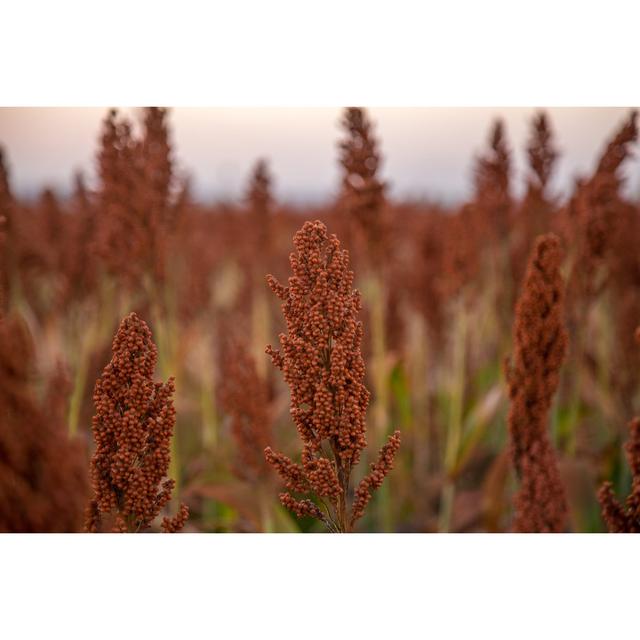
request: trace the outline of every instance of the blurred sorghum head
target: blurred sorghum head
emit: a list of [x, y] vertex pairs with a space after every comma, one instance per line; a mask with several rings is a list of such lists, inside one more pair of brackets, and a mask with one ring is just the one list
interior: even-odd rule
[[0, 532], [73, 532], [81, 529], [83, 508], [88, 488], [85, 453], [80, 442], [68, 438], [64, 423], [64, 409], [61, 405], [68, 395], [62, 379], [57, 376], [53, 378], [43, 407], [37, 402], [34, 391], [35, 357], [34, 346], [26, 324], [19, 316], [0, 317]]
[[554, 451], [548, 435], [548, 417], [553, 397], [558, 387], [560, 369], [566, 355], [568, 339], [563, 323], [563, 305], [564, 287], [560, 271], [562, 256], [559, 240], [555, 235], [549, 234], [538, 238], [530, 258], [517, 307], [514, 325], [514, 351], [511, 362], [507, 363], [506, 371], [511, 403], [508, 418], [511, 452], [520, 487], [514, 499], [515, 515], [513, 525], [515, 532], [562, 532], [566, 526], [567, 506]]
[[263, 477], [267, 468], [264, 457], [264, 449], [271, 440], [271, 419], [269, 415], [269, 406], [268, 389], [266, 383], [258, 374], [254, 360], [249, 351], [247, 344], [235, 335], [231, 335], [223, 346], [221, 356], [222, 379], [220, 385], [220, 398], [222, 406], [231, 419], [231, 433], [237, 449], [238, 459], [235, 469], [238, 475], [244, 479], [255, 481]]

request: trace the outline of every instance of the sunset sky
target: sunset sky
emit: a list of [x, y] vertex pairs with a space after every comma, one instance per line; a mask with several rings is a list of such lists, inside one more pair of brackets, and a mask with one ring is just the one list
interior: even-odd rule
[[[318, 201], [335, 194], [339, 179], [336, 144], [340, 136], [340, 108], [175, 108], [169, 116], [179, 172], [191, 174], [195, 195], [202, 200], [241, 198], [249, 168], [259, 156], [270, 160], [277, 197], [292, 202]], [[469, 195], [472, 184], [473, 157], [483, 149], [492, 120], [499, 115], [505, 120], [509, 144], [514, 152], [516, 189], [521, 188], [529, 121], [535, 110], [531, 108], [370, 108], [384, 158], [382, 172], [394, 197], [424, 197], [454, 203]], [[107, 108], [0, 108], [0, 143], [7, 156], [14, 191], [21, 196], [31, 196], [44, 186], [51, 186], [63, 193], [69, 189], [73, 172], [81, 168], [91, 182], [95, 168], [95, 158], [101, 122]], [[549, 113], [561, 156], [552, 188], [562, 194], [574, 177], [590, 170], [600, 150], [624, 118], [628, 109], [606, 108], [550, 108]], [[640, 193], [640, 162], [636, 156], [627, 166], [628, 192]], [[137, 119], [137, 109], [124, 109]]]

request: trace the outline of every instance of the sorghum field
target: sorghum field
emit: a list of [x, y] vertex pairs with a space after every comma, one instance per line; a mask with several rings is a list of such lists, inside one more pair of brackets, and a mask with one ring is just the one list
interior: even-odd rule
[[553, 122], [541, 111], [530, 122], [524, 196], [514, 197], [511, 147], [501, 121], [494, 122], [475, 168], [474, 197], [456, 208], [391, 200], [380, 172], [385, 147], [365, 109], [345, 108], [336, 152], [343, 176], [339, 198], [325, 206], [288, 207], [273, 199], [274, 177], [266, 160], [247, 168], [246, 196], [241, 204], [207, 205], [194, 200], [173, 159], [170, 110], [143, 109], [140, 131], [116, 111], [106, 111], [96, 149], [97, 187], [89, 189], [79, 174], [70, 199], [45, 189], [36, 201], [21, 201], [11, 189], [11, 148], [0, 154], [0, 528], [3, 532], [508, 532], [640, 532], [640, 410], [640, 203], [623, 196], [622, 171], [638, 142], [636, 113], [613, 125], [592, 172], [576, 181], [568, 197], [554, 197], [547, 188], [559, 157]]

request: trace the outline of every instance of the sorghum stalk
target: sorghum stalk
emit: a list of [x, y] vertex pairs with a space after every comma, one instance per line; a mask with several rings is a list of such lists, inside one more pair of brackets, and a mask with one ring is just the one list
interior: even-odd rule
[[202, 440], [205, 448], [213, 448], [217, 445], [218, 437], [218, 417], [217, 413], [215, 393], [212, 393], [216, 386], [216, 371], [210, 357], [212, 350], [209, 334], [205, 333], [203, 337], [203, 343], [198, 346], [200, 352], [203, 356], [199, 362], [199, 368], [201, 375], [199, 398], [200, 410], [202, 421]]
[[[370, 308], [371, 330], [371, 365], [374, 396], [372, 411], [375, 440], [376, 444], [384, 442], [389, 425], [390, 415], [389, 370], [385, 330], [386, 292], [383, 280], [378, 273], [372, 271], [365, 282], [366, 288], [364, 292]], [[391, 517], [391, 505], [385, 485], [381, 490], [378, 500], [378, 517], [384, 530], [389, 530]]]
[[259, 358], [257, 356], [264, 354], [264, 344], [269, 341], [271, 334], [271, 313], [268, 300], [262, 287], [253, 290], [251, 307], [252, 347], [252, 352], [256, 355], [256, 364], [258, 373], [263, 380], [267, 379], [268, 372], [267, 367], [268, 362], [263, 357]]
[[68, 420], [68, 427], [69, 435], [73, 437], [77, 434], [87, 380], [91, 355], [97, 344], [97, 334], [98, 328], [95, 322], [90, 322], [86, 331], [79, 336], [80, 344], [77, 350], [77, 359], [75, 365], [75, 373], [71, 397], [69, 405]]
[[[179, 368], [180, 360], [177, 356], [179, 341], [179, 332], [177, 326], [177, 321], [174, 307], [170, 304], [159, 302], [160, 294], [152, 296], [152, 305], [154, 322], [158, 338], [158, 346], [157, 350], [159, 367], [162, 377], [166, 378], [172, 373], [179, 376]], [[174, 496], [179, 496], [180, 488], [180, 459], [178, 441], [174, 436], [171, 441], [169, 476], [175, 482], [174, 489]], [[159, 284], [151, 282], [151, 289], [165, 294], [170, 289], [170, 285], [166, 284], [161, 289]]]
[[262, 356], [265, 344], [271, 339], [271, 309], [264, 287], [263, 276], [267, 262], [270, 260], [274, 241], [274, 223], [272, 187], [272, 180], [266, 159], [259, 159], [253, 168], [249, 182], [246, 198], [250, 223], [249, 228], [253, 233], [253, 241], [251, 261], [251, 321], [252, 349], [260, 377], [264, 380], [268, 376], [267, 362]]
[[455, 495], [455, 475], [462, 437], [465, 374], [466, 360], [467, 328], [467, 312], [464, 301], [459, 299], [455, 316], [454, 334], [452, 342], [453, 354], [453, 365], [451, 373], [451, 387], [449, 396], [450, 402], [445, 454], [445, 476], [441, 499], [440, 519], [439, 528], [440, 532], [448, 532], [450, 527]]
[[[383, 442], [388, 429], [390, 416], [389, 371], [387, 354], [386, 311], [388, 299], [382, 267], [388, 262], [389, 230], [385, 193], [386, 185], [379, 177], [382, 161], [378, 142], [366, 110], [357, 107], [345, 108], [341, 124], [345, 135], [339, 144], [341, 165], [343, 170], [342, 181], [341, 206], [344, 212], [350, 247], [365, 245], [366, 273], [364, 292], [371, 314], [372, 380], [374, 395], [372, 411], [376, 444]], [[378, 517], [386, 529], [389, 525], [391, 505], [386, 491], [381, 491], [378, 502]]]
[[429, 463], [429, 401], [428, 370], [430, 359], [430, 344], [424, 320], [418, 314], [413, 313], [409, 324], [408, 337], [408, 343], [416, 346], [408, 352], [408, 371], [412, 386], [411, 395], [414, 407], [413, 411], [414, 419], [411, 426], [413, 430], [414, 443], [413, 460], [413, 472], [414, 482], [421, 486], [428, 471]]

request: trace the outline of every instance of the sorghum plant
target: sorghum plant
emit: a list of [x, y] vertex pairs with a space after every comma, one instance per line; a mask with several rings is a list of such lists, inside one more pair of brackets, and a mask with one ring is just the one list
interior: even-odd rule
[[624, 504], [620, 504], [614, 493], [612, 483], [608, 481], [602, 485], [598, 493], [598, 498], [601, 506], [602, 516], [610, 533], [640, 533], [640, 418], [635, 417], [629, 424], [629, 439], [625, 447], [628, 462], [632, 472], [632, 489]]
[[624, 201], [620, 188], [623, 183], [622, 165], [631, 155], [631, 146], [637, 138], [636, 113], [632, 111], [602, 152], [595, 171], [589, 178], [578, 182], [573, 196], [561, 212], [560, 221], [563, 225], [566, 244], [570, 249], [567, 294], [567, 320], [574, 347], [570, 355], [573, 375], [570, 382], [574, 388], [574, 412], [577, 416], [580, 404], [580, 383], [584, 362], [593, 357], [594, 343], [589, 339], [590, 325], [584, 320], [592, 316], [597, 303], [609, 289], [611, 295], [610, 306], [613, 312], [613, 320], [617, 330], [613, 332], [614, 352], [605, 357], [612, 361], [612, 366], [603, 367], [617, 396], [621, 417], [614, 423], [621, 423], [624, 416], [632, 415], [633, 409], [629, 404], [636, 381], [634, 362], [637, 351], [630, 343], [637, 320], [636, 310], [640, 305], [634, 282], [637, 278], [635, 235], [637, 212], [634, 206]]
[[632, 399], [639, 380], [640, 352], [634, 343], [635, 326], [640, 315], [640, 258], [637, 251], [640, 240], [640, 218], [637, 203], [627, 202], [618, 191], [624, 180], [619, 170], [622, 161], [632, 155], [629, 148], [638, 138], [637, 112], [633, 111], [601, 160], [599, 170], [601, 174], [609, 174], [608, 178], [600, 178], [610, 192], [605, 198], [603, 217], [614, 218], [614, 223], [608, 239], [609, 249], [606, 256], [608, 271], [607, 285], [611, 290], [611, 305], [615, 327], [612, 381], [625, 416], [632, 415]]
[[558, 157], [558, 153], [553, 142], [553, 135], [545, 112], [538, 112], [532, 120], [532, 133], [527, 149], [527, 153], [529, 161], [530, 173], [528, 180], [528, 192], [537, 192], [544, 195]]
[[147, 197], [149, 202], [155, 210], [153, 215], [158, 218], [160, 223], [169, 227], [171, 222], [169, 205], [173, 187], [173, 164], [171, 147], [167, 122], [168, 111], [164, 108], [156, 107], [149, 107], [144, 110], [143, 124], [144, 130], [143, 137], [139, 144], [144, 174], [144, 185], [148, 192]]
[[61, 203], [52, 189], [46, 188], [41, 192], [38, 210], [39, 252], [43, 265], [51, 275], [58, 278], [62, 275], [61, 262], [64, 253], [62, 249], [66, 244], [66, 234], [67, 226], [63, 224], [63, 211]]
[[94, 201], [92, 195], [88, 190], [82, 173], [78, 172], [74, 177], [74, 191], [72, 196], [68, 221], [69, 228], [65, 250], [60, 258], [61, 267], [64, 271], [66, 280], [61, 302], [64, 307], [73, 301], [82, 301], [96, 291], [96, 258], [94, 248], [94, 243], [96, 227], [96, 219]]
[[410, 293], [409, 301], [423, 317], [435, 345], [441, 345], [444, 326], [444, 292], [443, 279], [445, 247], [444, 239], [445, 221], [438, 211], [427, 215], [422, 215], [419, 220], [414, 220], [409, 248], [411, 252], [407, 251], [402, 276]]
[[640, 244], [640, 211], [630, 203], [620, 203], [619, 212], [620, 219], [612, 243], [612, 249], [608, 257], [608, 285], [610, 289], [610, 306], [613, 328], [613, 350], [611, 368], [611, 381], [623, 416], [633, 415], [634, 392], [640, 381], [640, 351], [634, 342], [635, 329], [640, 315], [640, 254], [637, 249]]
[[529, 164], [529, 172], [527, 180], [527, 190], [523, 200], [515, 213], [512, 227], [513, 235], [511, 242], [511, 263], [514, 283], [520, 283], [525, 271], [530, 247], [536, 236], [549, 231], [553, 206], [548, 193], [548, 186], [558, 155], [547, 116], [544, 112], [537, 113], [531, 123], [531, 134], [527, 147], [527, 153]]
[[97, 194], [98, 216], [96, 246], [97, 252], [109, 273], [129, 283], [139, 277], [138, 266], [134, 257], [137, 244], [137, 220], [130, 206], [135, 200], [135, 187], [137, 172], [135, 161], [135, 145], [130, 124], [127, 119], [120, 118], [116, 110], [111, 108], [103, 122], [100, 144], [97, 160], [99, 184]]
[[231, 434], [235, 442], [238, 454], [237, 475], [242, 478], [254, 482], [264, 477], [267, 468], [264, 457], [264, 449], [272, 440], [267, 383], [258, 374], [254, 360], [249, 352], [248, 345], [234, 335], [222, 349], [222, 380], [220, 386], [220, 400], [225, 411], [231, 418]]
[[[374, 396], [371, 414], [377, 442], [381, 441], [388, 428], [390, 404], [388, 361], [386, 357], [387, 347], [388, 312], [392, 301], [397, 304], [398, 290], [391, 294], [387, 282], [390, 278], [392, 265], [390, 240], [393, 228], [388, 217], [389, 210], [385, 198], [386, 185], [379, 177], [381, 158], [371, 122], [364, 109], [352, 107], [345, 110], [341, 124], [345, 132], [345, 137], [340, 143], [340, 163], [342, 167], [342, 199], [340, 203], [345, 219], [346, 238], [357, 259], [363, 255], [365, 267], [362, 288], [367, 304], [369, 333], [370, 373]], [[389, 505], [388, 501], [380, 501], [381, 506]]]
[[484, 232], [501, 239], [508, 233], [511, 202], [510, 190], [510, 153], [507, 147], [503, 121], [499, 120], [494, 123], [491, 131], [489, 141], [489, 149], [486, 154], [477, 159], [475, 173], [477, 206], [484, 222]]
[[271, 245], [272, 237], [272, 216], [273, 198], [271, 192], [272, 180], [266, 159], [259, 159], [253, 168], [246, 195], [246, 199], [250, 217], [250, 226], [256, 236], [256, 245], [262, 250], [268, 249]]
[[[157, 350], [148, 327], [134, 312], [122, 320], [112, 345], [112, 358], [95, 385], [94, 398], [96, 413], [93, 419], [93, 431], [96, 448], [91, 463], [91, 475], [94, 494], [87, 511], [86, 531], [97, 532], [104, 520], [113, 520], [112, 530], [116, 532], [137, 532], [147, 529], [169, 501], [174, 487], [174, 480], [166, 478], [170, 462], [170, 444], [175, 423], [175, 410], [173, 406], [174, 381], [171, 377], [167, 383], [153, 383], [153, 375], [157, 360]], [[176, 517], [162, 519], [162, 529], [166, 532], [180, 531], [188, 516], [188, 508], [182, 504]]]
[[[603, 151], [595, 171], [589, 179], [578, 183], [575, 192], [564, 213], [565, 223], [568, 227], [567, 231], [572, 243], [576, 245], [576, 255], [570, 279], [571, 289], [577, 297], [591, 299], [603, 289], [596, 280], [597, 273], [611, 249], [611, 242], [616, 234], [616, 230], [620, 223], [620, 188], [624, 180], [620, 171], [623, 163], [631, 154], [630, 146], [636, 141], [638, 133], [636, 120], [638, 112], [632, 111], [622, 126]], [[584, 315], [581, 310], [578, 315]]]
[[246, 252], [244, 259], [246, 272], [250, 274], [247, 284], [250, 288], [247, 297], [251, 305], [251, 351], [256, 360], [258, 374], [263, 379], [269, 377], [268, 364], [262, 356], [265, 343], [272, 339], [271, 320], [273, 314], [268, 294], [265, 290], [263, 278], [268, 265], [274, 262], [276, 232], [273, 208], [274, 200], [271, 192], [272, 180], [266, 161], [262, 159], [257, 161], [252, 171], [246, 195], [246, 202], [249, 220], [247, 240], [244, 244]]
[[62, 418], [66, 389], [61, 386], [62, 380], [53, 380], [43, 407], [36, 401], [33, 385], [35, 362], [34, 346], [25, 322], [18, 315], [0, 316], [0, 532], [73, 532], [81, 529], [83, 506], [86, 502], [87, 486], [85, 455], [80, 442], [68, 439]]
[[345, 138], [339, 143], [340, 155], [340, 163], [343, 169], [342, 188], [342, 206], [347, 216], [346, 227], [352, 240], [356, 240], [358, 234], [366, 240], [369, 256], [374, 266], [379, 263], [386, 248], [385, 241], [389, 231], [385, 217], [385, 184], [378, 176], [381, 159], [376, 138], [373, 134], [372, 125], [364, 108], [350, 107], [345, 110], [341, 124], [345, 132]]
[[[632, 474], [632, 483], [631, 492], [622, 506], [616, 497], [611, 482], [605, 482], [601, 487], [598, 493], [598, 499], [600, 503], [602, 516], [610, 533], [640, 533], [640, 418], [634, 417], [629, 424], [629, 438], [625, 446], [626, 455]], [[633, 332], [636, 343], [640, 343], [640, 326]]]
[[365, 371], [361, 350], [363, 326], [356, 318], [361, 305], [359, 293], [352, 289], [353, 272], [349, 270], [349, 257], [335, 235], [329, 236], [323, 222], [305, 222], [294, 238], [295, 251], [289, 258], [293, 274], [285, 287], [269, 274], [268, 284], [281, 301], [288, 332], [280, 335], [281, 350], [266, 348], [275, 366], [282, 370], [291, 393], [290, 410], [303, 444], [301, 464], [267, 447], [265, 453], [268, 462], [278, 471], [289, 491], [299, 494], [314, 494], [317, 501], [296, 498], [288, 492], [280, 494], [281, 503], [300, 517], [309, 516], [319, 519], [333, 532], [349, 532], [362, 515], [374, 489], [378, 489], [393, 465], [393, 460], [400, 444], [400, 433], [396, 431], [382, 448], [376, 461], [358, 486], [349, 511], [351, 474], [367, 444], [365, 418], [370, 395], [363, 383]]
[[513, 527], [516, 532], [561, 532], [566, 528], [567, 506], [555, 455], [547, 430], [550, 406], [559, 383], [559, 372], [566, 354], [568, 338], [563, 323], [563, 306], [564, 286], [560, 271], [562, 254], [558, 238], [553, 233], [538, 238], [530, 259], [517, 306], [513, 332], [514, 352], [511, 362], [506, 362], [506, 373], [511, 403], [508, 418], [510, 443], [512, 459], [519, 481], [519, 488], [514, 500], [515, 513]]
[[478, 223], [475, 207], [471, 205], [465, 205], [453, 215], [447, 217], [442, 229], [442, 241], [446, 248], [442, 253], [442, 271], [440, 275], [440, 286], [445, 300], [463, 294], [465, 298], [469, 297], [469, 285], [479, 271], [481, 254], [478, 239], [482, 233], [483, 225]]
[[131, 121], [119, 117], [116, 110], [110, 110], [104, 122], [98, 159], [99, 184], [98, 193], [99, 227], [98, 250], [109, 271], [118, 278], [124, 278], [129, 285], [135, 284], [143, 275], [150, 275], [157, 281], [164, 279], [168, 237], [175, 227], [177, 210], [172, 200], [173, 170], [165, 109], [147, 108], [144, 113], [142, 138], [134, 137]]
[[[489, 149], [477, 159], [475, 170], [475, 197], [471, 207], [475, 218], [475, 227], [479, 242], [485, 249], [480, 255], [481, 265], [488, 269], [490, 280], [497, 282], [503, 273], [511, 271], [508, 240], [511, 229], [513, 201], [510, 191], [511, 155], [507, 145], [504, 123], [498, 119], [492, 126], [489, 138]], [[488, 287], [486, 297], [492, 300], [494, 314], [499, 325], [499, 335], [507, 335], [512, 321], [514, 290], [511, 282], [507, 281], [495, 287]]]
[[173, 204], [174, 174], [172, 152], [167, 121], [168, 109], [157, 107], [149, 107], [144, 110], [143, 126], [144, 130], [143, 138], [138, 142], [138, 149], [141, 179], [137, 189], [138, 193], [138, 209], [137, 214], [146, 233], [147, 241], [144, 245], [150, 245], [143, 259], [151, 275], [157, 280], [162, 280], [165, 276], [167, 255], [169, 238], [177, 223], [178, 208]]

